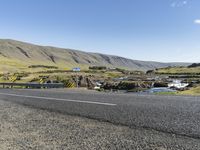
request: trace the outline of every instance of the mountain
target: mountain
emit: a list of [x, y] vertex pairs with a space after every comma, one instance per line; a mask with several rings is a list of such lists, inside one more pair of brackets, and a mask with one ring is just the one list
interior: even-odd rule
[[140, 70], [145, 71], [151, 69], [160, 68], [170, 66], [183, 65], [185, 66], [190, 64], [184, 63], [164, 63], [149, 61], [143, 61], [133, 60], [117, 56], [86, 52], [69, 49], [58, 48], [54, 47], [46, 46], [40, 46], [23, 42], [12, 40], [2, 39], [0, 42], [0, 73], [4, 72], [8, 72], [12, 71], [13, 72], [26, 70], [29, 66], [34, 65], [42, 65], [55, 66], [61, 69], [70, 69], [74, 67], [80, 67], [86, 70], [90, 66], [100, 66], [115, 67], [127, 69], [132, 70]]

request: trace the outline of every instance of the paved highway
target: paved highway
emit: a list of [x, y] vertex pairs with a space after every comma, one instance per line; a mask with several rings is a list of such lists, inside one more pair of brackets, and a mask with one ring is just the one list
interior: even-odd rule
[[0, 100], [10, 101], [32, 106], [39, 108], [52, 110], [72, 115], [76, 115], [95, 119], [110, 122], [115, 124], [119, 124], [126, 125], [133, 128], [143, 128], [152, 129], [168, 133], [174, 133], [172, 134], [182, 135], [194, 138], [200, 138], [200, 97], [184, 96], [161, 96], [147, 95], [125, 94], [101, 93], [77, 90], [58, 90], [54, 89], [44, 90], [40, 90], [4, 89], [0, 89]]

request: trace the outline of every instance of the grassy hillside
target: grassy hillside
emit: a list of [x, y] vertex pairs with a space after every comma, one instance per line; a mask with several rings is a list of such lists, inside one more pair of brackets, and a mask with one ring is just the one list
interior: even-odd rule
[[195, 67], [191, 68], [187, 67], [166, 67], [168, 68], [164, 68], [156, 70], [156, 73], [163, 74], [200, 74], [200, 67]]
[[58, 48], [52, 47], [40, 46], [26, 43], [12, 40], [0, 40], [0, 73], [12, 72], [23, 71], [30, 71], [34, 72], [37, 71], [44, 70], [44, 68], [28, 68], [32, 65], [37, 65], [54, 66], [59, 68], [57, 69], [70, 69], [77, 66], [87, 70], [89, 66], [102, 66], [122, 68], [132, 70], [142, 70], [144, 71], [157, 68], [170, 66], [177, 65], [173, 63], [166, 63], [152, 62], [140, 61], [128, 59], [121, 57], [101, 54], [93, 53], [88, 53], [80, 51], [75, 50]]

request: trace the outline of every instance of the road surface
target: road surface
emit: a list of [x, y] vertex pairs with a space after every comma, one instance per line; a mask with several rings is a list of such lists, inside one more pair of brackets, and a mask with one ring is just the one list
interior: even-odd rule
[[39, 108], [46, 109], [58, 112], [100, 120], [110, 122], [116, 124], [124, 125], [128, 126], [132, 128], [138, 128], [151, 129], [164, 132], [165, 133], [172, 133], [177, 135], [181, 135], [193, 138], [200, 139], [200, 97], [184, 96], [162, 96], [148, 95], [126, 94], [102, 93], [85, 91], [61, 90], [52, 89], [46, 90], [37, 90], [7, 89], [0, 89], [0, 100], [10, 101]]

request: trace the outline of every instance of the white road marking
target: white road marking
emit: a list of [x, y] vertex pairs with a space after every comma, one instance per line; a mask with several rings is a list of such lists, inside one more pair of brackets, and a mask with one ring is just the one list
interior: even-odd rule
[[98, 102], [90, 101], [83, 101], [79, 100], [65, 99], [56, 98], [46, 97], [40, 97], [36, 96], [22, 95], [14, 94], [4, 93], [0, 93], [0, 95], [10, 96], [17, 97], [31, 98], [38, 99], [52, 100], [59, 101], [64, 101], [78, 103], [94, 104], [99, 105], [114, 106], [118, 105], [117, 104], [109, 103]]

